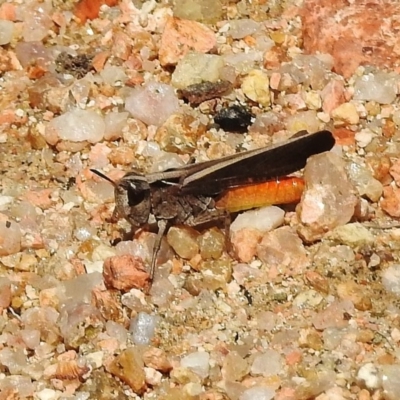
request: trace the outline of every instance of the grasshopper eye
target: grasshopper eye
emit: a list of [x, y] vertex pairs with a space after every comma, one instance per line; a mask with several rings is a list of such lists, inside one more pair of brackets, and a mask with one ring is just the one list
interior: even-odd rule
[[134, 182], [130, 181], [128, 181], [125, 188], [126, 188], [127, 201], [129, 206], [133, 207], [141, 203], [149, 196], [149, 191], [148, 193], [147, 187], [139, 187], [144, 185], [138, 185]]

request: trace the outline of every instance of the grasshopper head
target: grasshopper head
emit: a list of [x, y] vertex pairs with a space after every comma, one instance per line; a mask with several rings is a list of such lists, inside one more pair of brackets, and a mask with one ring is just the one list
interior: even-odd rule
[[144, 176], [129, 173], [122, 178], [115, 186], [114, 192], [115, 194], [115, 214], [126, 219], [136, 228], [138, 228], [147, 223], [151, 212], [151, 199], [150, 186]]
[[115, 208], [113, 217], [124, 218], [136, 229], [147, 223], [151, 212], [151, 199], [150, 186], [145, 177], [136, 171], [126, 174], [122, 179], [117, 182], [115, 182], [99, 171], [91, 170], [94, 173], [113, 184], [115, 197]]

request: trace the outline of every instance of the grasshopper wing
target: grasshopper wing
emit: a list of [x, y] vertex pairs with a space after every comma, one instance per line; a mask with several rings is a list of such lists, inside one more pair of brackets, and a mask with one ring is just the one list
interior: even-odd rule
[[298, 171], [304, 167], [308, 158], [313, 155], [329, 150], [334, 146], [335, 142], [331, 132], [326, 130], [295, 137], [284, 143], [240, 153], [220, 159], [187, 166], [181, 172], [181, 192], [202, 195], [216, 195], [229, 188], [247, 184], [264, 182], [273, 179]]

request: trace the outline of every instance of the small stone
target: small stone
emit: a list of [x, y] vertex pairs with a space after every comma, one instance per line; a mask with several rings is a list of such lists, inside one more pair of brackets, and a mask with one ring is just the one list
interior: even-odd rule
[[155, 139], [160, 145], [161, 149], [167, 152], [182, 154], [192, 154], [197, 147], [197, 141], [206, 133], [206, 125], [202, 124], [199, 120], [188, 114], [180, 114], [172, 114], [157, 130], [155, 137]]
[[172, 366], [164, 350], [154, 347], [150, 347], [145, 350], [143, 354], [143, 358], [144, 364], [148, 367], [152, 368], [163, 373], [167, 373], [172, 370]]
[[141, 289], [145, 289], [148, 287], [150, 279], [142, 260], [131, 255], [122, 255], [107, 258], [104, 263], [103, 272], [104, 281], [107, 287], [114, 288], [119, 290], [128, 291], [133, 288]]
[[368, 146], [371, 142], [374, 136], [372, 132], [367, 129], [363, 129], [356, 133], [354, 137], [359, 147], [364, 148]]
[[400, 126], [400, 110], [395, 110], [393, 114], [393, 118], [392, 116], [393, 121], [397, 127]]
[[39, 3], [33, 2], [28, 4], [20, 10], [21, 14], [20, 15], [21, 20], [24, 22], [22, 28], [23, 42], [40, 42], [48, 36], [53, 24], [50, 14], [54, 11], [51, 3]]
[[60, 80], [57, 77], [47, 74], [38, 79], [27, 89], [29, 97], [29, 102], [32, 107], [38, 108], [44, 111], [50, 111], [57, 114], [65, 112], [71, 108], [71, 98], [70, 88], [62, 84]]
[[260, 70], [251, 70], [244, 78], [241, 87], [245, 95], [251, 100], [260, 104], [264, 107], [268, 107], [271, 101], [270, 97], [269, 84], [269, 79], [267, 74]]
[[179, 109], [179, 101], [173, 88], [169, 85], [156, 82], [149, 82], [142, 87], [133, 89], [125, 101], [125, 108], [133, 117], [138, 119], [148, 125], [153, 125], [160, 126], [171, 115]]
[[400, 186], [400, 160], [395, 160], [389, 170], [390, 175], [391, 175], [396, 183], [396, 185]]
[[224, 3], [220, 0], [174, 0], [173, 4], [174, 4], [173, 10], [174, 16], [180, 18], [185, 19], [192, 20], [204, 23], [213, 24], [223, 19], [223, 15]]
[[380, 202], [380, 206], [385, 212], [391, 216], [396, 218], [400, 217], [400, 188], [395, 188], [391, 186], [386, 186], [383, 190], [383, 198]]
[[339, 283], [336, 288], [337, 292], [339, 298], [343, 300], [350, 300], [354, 305], [357, 310], [364, 311], [370, 310], [372, 307], [371, 296], [366, 292], [364, 287], [352, 281], [347, 282]]
[[345, 89], [343, 80], [333, 79], [327, 84], [321, 92], [322, 104], [322, 108], [325, 113], [330, 114], [335, 109], [345, 102]]
[[275, 268], [285, 275], [296, 275], [304, 272], [310, 264], [304, 247], [301, 240], [291, 227], [281, 227], [265, 234], [257, 249], [257, 254], [261, 261], [266, 264], [268, 268]]
[[373, 235], [369, 231], [369, 230], [359, 223], [348, 223], [348, 224], [341, 226], [336, 227], [331, 233], [330, 236], [331, 238], [351, 247], [360, 247], [369, 246], [373, 244], [375, 240]]
[[114, 358], [114, 360], [106, 366], [107, 371], [119, 378], [133, 390], [133, 392], [140, 395], [144, 393], [146, 389], [145, 375], [143, 367], [138, 353], [133, 347], [129, 347], [121, 352], [121, 354]]
[[225, 380], [234, 381], [240, 381], [248, 374], [249, 370], [249, 366], [247, 361], [241, 357], [238, 353], [233, 351], [231, 352], [225, 357], [221, 371], [222, 375]]
[[148, 345], [151, 341], [154, 336], [155, 330], [157, 326], [159, 320], [158, 316], [150, 315], [144, 312], [139, 312], [136, 317], [132, 319], [130, 325], [129, 330], [132, 335], [132, 340], [135, 344], [140, 345]]
[[7, 278], [6, 277], [2, 277], [1, 279], [0, 277], [0, 309], [5, 309], [9, 307], [11, 303], [12, 299], [11, 285], [11, 281]]
[[236, 72], [234, 76], [238, 73], [244, 74], [251, 70], [255, 68], [256, 64], [262, 60], [262, 53], [258, 51], [250, 51], [248, 52], [243, 52], [227, 54], [223, 56], [224, 61], [229, 67], [233, 68]]
[[386, 290], [392, 293], [397, 296], [400, 296], [400, 266], [399, 264], [395, 264], [385, 269], [382, 273], [382, 283], [385, 289]]
[[[201, 377], [189, 368], [183, 367], [174, 367], [170, 373], [170, 377], [173, 382], [176, 382], [182, 385], [190, 383], [199, 383], [202, 381]], [[186, 395], [180, 397], [178, 393], [174, 393], [174, 396], [169, 397], [168, 400], [173, 400], [177, 399], [187, 400]], [[182, 392], [182, 389], [179, 390]], [[189, 400], [193, 399], [188, 399]]]
[[109, 323], [114, 321], [123, 323], [125, 321], [122, 308], [117, 291], [105, 290], [101, 290], [97, 287], [91, 290], [92, 297], [92, 301], [100, 311], [103, 318], [109, 321]]
[[35, 395], [38, 399], [39, 400], [52, 400], [58, 398], [59, 398], [59, 393], [55, 390], [47, 388], [45, 388], [35, 393]]
[[320, 334], [319, 335], [316, 331], [312, 331], [307, 334], [304, 343], [301, 343], [304, 347], [319, 351], [323, 349], [324, 344]]
[[206, 352], [195, 352], [186, 356], [181, 359], [181, 366], [190, 370], [203, 379], [207, 378], [209, 374], [210, 366], [209, 361], [210, 363], [210, 355]]
[[123, 128], [127, 125], [127, 121], [129, 114], [128, 112], [109, 112], [105, 117], [105, 128], [104, 139], [108, 141], [114, 141], [118, 139], [122, 136], [123, 132], [122, 133]]
[[320, 274], [314, 271], [308, 271], [305, 273], [305, 277], [307, 281], [312, 287], [318, 291], [326, 294], [329, 293], [329, 281], [324, 277]]
[[353, 216], [357, 202], [357, 198], [354, 194], [355, 189], [349, 180], [345, 170], [346, 164], [339, 156], [331, 152], [329, 152], [310, 157], [305, 168], [304, 174], [304, 178], [306, 182], [306, 188], [303, 194], [302, 200], [297, 210], [298, 215], [303, 226], [298, 228], [299, 234], [308, 240], [315, 240], [320, 237], [326, 232], [338, 226], [348, 223]]
[[272, 134], [280, 131], [285, 129], [285, 124], [282, 116], [274, 112], [269, 111], [264, 113], [257, 114], [254, 122], [249, 128], [249, 132], [253, 132], [260, 133], [269, 132]]
[[113, 86], [115, 86], [123, 84], [128, 80], [128, 77], [122, 67], [111, 65], [107, 65], [100, 71], [100, 75], [103, 80], [105, 84]]
[[[71, 295], [67, 302], [59, 314], [50, 307], [43, 308], [38, 310], [32, 309], [27, 310], [27, 314], [26, 319], [30, 318], [35, 320], [31, 327], [36, 326], [41, 332], [41, 340], [45, 342], [55, 344], [59, 339], [60, 333], [63, 338], [66, 346], [74, 348], [78, 347], [82, 341], [86, 340], [88, 331], [95, 337], [99, 334], [104, 331], [104, 321], [99, 311], [95, 307], [80, 300], [80, 298], [85, 297], [90, 299], [90, 292], [85, 292], [85, 296], [75, 288], [70, 290]], [[57, 318], [57, 324], [53, 323], [54, 318]], [[45, 331], [47, 339], [42, 338]], [[75, 297], [73, 294], [75, 289]]]
[[340, 105], [333, 110], [332, 109], [331, 115], [334, 120], [335, 124], [339, 125], [344, 124], [348, 124], [353, 125], [358, 124], [359, 120], [359, 115], [357, 110], [354, 104], [352, 103], [348, 103], [348, 102]]
[[337, 127], [333, 132], [333, 136], [334, 134], [336, 144], [340, 146], [354, 146], [355, 142], [355, 133], [352, 131], [344, 127]]
[[0, 220], [0, 256], [5, 256], [17, 253], [21, 250], [21, 243], [22, 237], [19, 225], [17, 223], [6, 220]]
[[317, 292], [313, 290], [305, 290], [307, 291], [303, 291], [297, 295], [292, 304], [300, 309], [308, 308], [306, 309], [318, 307], [317, 306], [323, 301], [324, 297], [320, 294]]
[[259, 231], [264, 233], [271, 230], [276, 228], [283, 224], [284, 220], [284, 216], [285, 212], [281, 208], [274, 206], [267, 206], [255, 210], [251, 210], [240, 214], [236, 218], [231, 225], [231, 232], [236, 232], [242, 229], [247, 228], [256, 229]]
[[220, 231], [214, 228], [207, 230], [200, 235], [197, 240], [200, 249], [200, 253], [203, 260], [214, 259], [216, 260], [220, 258], [223, 252], [225, 245], [225, 235]]
[[209, 290], [215, 291], [219, 289], [226, 290], [227, 283], [231, 282], [232, 275], [232, 271], [231, 262], [228, 260], [221, 259], [219, 260], [215, 260], [202, 262], [200, 266], [200, 270], [203, 277], [203, 287]]
[[103, 117], [94, 111], [77, 109], [75, 109], [51, 120], [46, 127], [44, 137], [49, 144], [54, 145], [60, 140], [74, 142], [82, 142], [86, 141], [90, 143], [97, 143], [103, 139], [105, 130], [105, 125]]
[[304, 97], [305, 98], [306, 95], [302, 95], [299, 93], [295, 93], [297, 94], [286, 94], [282, 96], [283, 98], [283, 105], [288, 108], [292, 110], [300, 111], [301, 110], [305, 110], [307, 107]]
[[318, 330], [325, 330], [328, 328], [335, 328], [342, 329], [348, 325], [348, 318], [346, 318], [346, 315], [350, 314], [351, 316], [354, 312], [354, 307], [352, 303], [346, 300], [344, 301], [336, 301], [332, 303], [323, 310], [318, 313], [312, 320], [314, 327]]
[[146, 379], [146, 383], [154, 387], [155, 386], [159, 386], [161, 383], [163, 376], [164, 375], [160, 372], [155, 370], [155, 369], [147, 367], [144, 368]]
[[378, 368], [372, 363], [369, 363], [362, 365], [358, 371], [357, 376], [357, 380], [363, 384], [366, 388], [371, 390], [378, 389], [381, 385]]
[[229, 29], [228, 34], [234, 39], [242, 39], [255, 33], [261, 29], [261, 24], [251, 19], [238, 19], [229, 21]]
[[4, 20], [0, 19], [0, 46], [3, 45], [9, 44], [12, 39], [13, 34], [14, 30], [14, 24], [12, 21]]
[[239, 105], [234, 105], [227, 108], [223, 108], [214, 116], [214, 120], [222, 129], [226, 131], [243, 133], [247, 131], [248, 127], [251, 123], [253, 115], [246, 107]]
[[360, 196], [365, 196], [373, 202], [377, 202], [380, 198], [382, 194], [383, 190], [383, 186], [378, 180], [374, 178], [370, 170], [366, 167], [354, 162], [349, 162], [346, 168], [350, 179], [356, 188]]
[[253, 210], [251, 210], [238, 215], [231, 225], [230, 229], [231, 235], [231, 243], [237, 257], [244, 262], [250, 262], [255, 255], [257, 250], [257, 246], [263, 234], [283, 224], [284, 220], [284, 211], [278, 207], [274, 206], [269, 206]]
[[236, 231], [231, 232], [231, 244], [236, 256], [240, 261], [245, 262], [250, 262], [256, 254], [258, 244], [263, 236], [262, 232], [256, 229], [248, 228], [243, 228]]
[[276, 392], [271, 388], [264, 387], [260, 386], [255, 386], [248, 389], [247, 389], [240, 395], [239, 400], [271, 400], [275, 398]]
[[322, 105], [321, 98], [320, 94], [318, 92], [314, 91], [307, 91], [304, 93], [304, 97], [305, 105], [306, 103], [308, 109], [316, 110], [320, 109]]
[[205, 53], [216, 47], [216, 37], [213, 31], [204, 25], [198, 22], [178, 18], [170, 17], [167, 22], [163, 31], [159, 48], [159, 59], [162, 66], [170, 65], [174, 65], [185, 55], [192, 50], [200, 53]]
[[217, 55], [190, 52], [179, 61], [172, 75], [171, 84], [178, 89], [184, 89], [191, 85], [200, 84], [207, 81], [212, 83], [217, 82], [220, 80], [221, 71], [224, 66], [224, 61], [222, 57]]
[[392, 73], [379, 72], [375, 74], [371, 73], [364, 75], [356, 79], [354, 86], [354, 100], [374, 101], [381, 104], [391, 104], [395, 100], [397, 93], [397, 85], [400, 77]]
[[197, 241], [199, 236], [198, 232], [192, 228], [186, 226], [182, 227], [172, 226], [168, 231], [167, 236], [167, 240], [169, 244], [180, 257], [186, 259], [192, 259], [199, 251], [199, 246]]
[[135, 159], [135, 153], [133, 149], [129, 146], [120, 146], [111, 150], [110, 154], [108, 156], [109, 161], [114, 165], [122, 165], [131, 166], [133, 163]]
[[399, 395], [400, 387], [400, 365], [396, 364], [394, 365], [382, 365], [380, 373], [380, 378], [382, 383], [383, 393], [385, 400], [397, 400]]
[[298, 112], [293, 115], [288, 116], [286, 120], [286, 127], [289, 132], [294, 134], [300, 131], [304, 131], [305, 130], [309, 132], [315, 132], [319, 130], [320, 122], [317, 116], [317, 112], [314, 110], [307, 110], [309, 111]]
[[267, 349], [264, 353], [258, 354], [254, 357], [254, 360], [251, 366], [250, 371], [252, 375], [261, 375], [265, 377], [277, 375], [281, 373], [284, 363], [282, 356], [276, 351]]

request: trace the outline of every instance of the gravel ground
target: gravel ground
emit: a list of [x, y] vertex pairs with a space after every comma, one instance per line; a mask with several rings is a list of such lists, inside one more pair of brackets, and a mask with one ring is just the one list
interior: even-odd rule
[[[52, 399], [269, 400], [399, 399], [400, 384], [400, 252], [400, 170], [399, 143], [400, 109], [398, 101], [400, 78], [396, 70], [364, 65], [342, 75], [334, 54], [305, 54], [302, 38], [313, 18], [300, 19], [313, 1], [300, 2], [188, 1], [165, 2], [120, 0], [69, 2], [8, 0], [0, 6], [0, 399]], [[223, 228], [216, 223], [199, 230], [183, 226], [172, 226], [162, 243], [153, 283], [148, 271], [156, 235], [150, 228], [132, 232], [131, 224], [114, 213], [114, 185], [90, 171], [98, 170], [116, 183], [130, 170], [152, 173], [284, 142], [299, 131], [331, 131], [337, 143], [331, 151], [310, 157], [304, 171], [304, 193], [292, 205], [266, 207], [241, 214], [231, 225], [231, 252], [227, 251]]]

